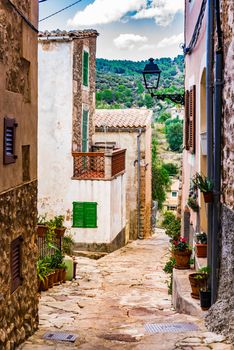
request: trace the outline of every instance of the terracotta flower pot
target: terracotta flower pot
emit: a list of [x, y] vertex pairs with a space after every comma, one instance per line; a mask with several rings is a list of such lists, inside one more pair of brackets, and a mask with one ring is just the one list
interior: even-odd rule
[[49, 228], [45, 225], [37, 225], [37, 233], [38, 237], [44, 238], [46, 236], [48, 229]]
[[51, 273], [47, 276], [48, 280], [48, 288], [52, 288], [54, 284], [54, 277], [55, 273], [53, 273], [55, 272]]
[[192, 252], [192, 251], [188, 249], [184, 251], [174, 250], [174, 257], [176, 261], [175, 269], [189, 269], [190, 267], [190, 259]]
[[196, 249], [196, 254], [198, 258], [206, 258], [207, 256], [207, 244], [197, 244], [195, 245]]
[[64, 283], [66, 282], [66, 269], [64, 269], [63, 268], [62, 273], [61, 277], [62, 275], [61, 282]]
[[191, 296], [195, 299], [199, 299], [199, 293], [201, 288], [205, 286], [204, 285], [207, 279], [207, 276], [203, 275], [205, 276], [200, 278], [196, 278], [199, 274], [201, 277], [201, 274], [197, 273], [193, 273], [189, 275], [189, 279], [192, 291]]
[[56, 269], [54, 272], [54, 282], [52, 283], [57, 284], [59, 281], [59, 269]]
[[63, 237], [66, 230], [66, 227], [58, 227], [60, 228], [55, 228], [55, 233], [57, 237]]
[[207, 192], [203, 192], [203, 195], [205, 203], [212, 203], [213, 201], [213, 192], [211, 191]]
[[45, 276], [44, 281], [40, 281], [39, 290], [40, 291], [44, 291], [48, 290], [48, 278], [46, 277]]

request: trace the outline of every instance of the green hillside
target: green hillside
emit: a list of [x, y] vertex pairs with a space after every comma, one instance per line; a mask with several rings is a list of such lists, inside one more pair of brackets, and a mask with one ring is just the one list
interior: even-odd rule
[[[97, 108], [120, 108], [143, 107], [153, 108], [156, 100], [146, 93], [143, 84], [142, 72], [147, 61], [141, 61], [137, 62], [124, 60], [118, 60], [96, 59], [97, 69], [96, 87], [97, 91], [96, 96], [96, 104]], [[162, 71], [160, 82], [160, 91], [164, 92], [178, 92], [183, 90], [184, 78], [184, 59], [181, 54], [173, 59], [167, 58], [156, 59], [155, 61], [159, 66]]]

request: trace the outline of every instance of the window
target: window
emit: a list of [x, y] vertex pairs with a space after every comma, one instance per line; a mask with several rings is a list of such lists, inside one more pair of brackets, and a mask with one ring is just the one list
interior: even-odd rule
[[177, 197], [177, 192], [176, 191], [172, 191], [171, 193], [172, 197]]
[[13, 163], [16, 161], [17, 157], [15, 154], [15, 134], [16, 134], [15, 130], [17, 126], [17, 124], [13, 118], [6, 118], [8, 117], [4, 118], [4, 136], [3, 161], [5, 165]]
[[167, 206], [167, 210], [172, 211], [177, 210], [177, 207], [175, 206]]
[[93, 202], [73, 202], [73, 227], [88, 228], [96, 228], [97, 226], [97, 203]]
[[21, 250], [22, 238], [21, 236], [11, 242], [11, 252], [10, 256], [11, 276], [11, 293], [12, 293], [18, 288], [21, 283], [22, 279], [21, 278]]
[[89, 53], [87, 51], [83, 51], [83, 84], [84, 86], [88, 86], [89, 80]]
[[89, 114], [88, 110], [83, 109], [82, 127], [82, 152], [87, 152], [88, 150], [88, 118]]

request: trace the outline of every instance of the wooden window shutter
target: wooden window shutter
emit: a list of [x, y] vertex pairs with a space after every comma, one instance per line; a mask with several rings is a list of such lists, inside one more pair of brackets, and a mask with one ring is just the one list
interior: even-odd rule
[[73, 227], [86, 228], [96, 228], [97, 226], [97, 203], [95, 202], [73, 202]]
[[17, 157], [15, 154], [15, 140], [16, 134], [15, 130], [17, 126], [17, 124], [13, 118], [6, 118], [8, 117], [4, 118], [4, 136], [3, 161], [5, 165], [13, 163], [16, 161]]
[[97, 203], [93, 202], [86, 202], [85, 204], [84, 202], [85, 208], [85, 227], [88, 228], [96, 228], [97, 226]]
[[190, 89], [189, 98], [189, 150], [191, 153], [195, 153], [195, 149], [196, 131], [196, 87], [195, 85]]
[[84, 86], [88, 86], [89, 78], [89, 53], [87, 51], [83, 51], [83, 84]]
[[185, 120], [184, 137], [184, 146], [186, 150], [188, 150], [190, 149], [189, 144], [189, 124], [190, 120], [189, 109], [189, 96], [190, 94], [188, 90], [185, 93]]
[[87, 110], [83, 110], [82, 128], [82, 152], [87, 152], [88, 148], [88, 114], [89, 114]]
[[84, 227], [84, 203], [82, 202], [73, 202], [73, 227]]
[[11, 252], [10, 256], [11, 262], [10, 261], [11, 271], [11, 293], [12, 293], [18, 288], [21, 283], [21, 248], [22, 238], [21, 236], [16, 239], [12, 241], [11, 246]]

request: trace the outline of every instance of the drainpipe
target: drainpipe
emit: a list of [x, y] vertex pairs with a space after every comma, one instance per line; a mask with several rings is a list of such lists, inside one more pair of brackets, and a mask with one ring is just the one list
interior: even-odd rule
[[[207, 9], [208, 13], [207, 26], [207, 32], [206, 36], [207, 38], [206, 49], [207, 53], [206, 62], [206, 112], [207, 118], [206, 122], [207, 128], [207, 175], [211, 180], [213, 177], [213, 67], [214, 39], [214, 0], [208, 0]], [[208, 232], [208, 265], [212, 270], [212, 227], [213, 207], [212, 203], [208, 205], [208, 216], [207, 220]], [[209, 287], [211, 287], [211, 281], [209, 281]]]
[[140, 198], [141, 194], [141, 170], [140, 166], [141, 158], [140, 152], [141, 152], [140, 142], [140, 138], [142, 134], [142, 129], [138, 129], [137, 142], [138, 157], [137, 161], [138, 167], [137, 171], [138, 183], [138, 209], [137, 222], [138, 236], [137, 234], [138, 239], [143, 239], [143, 237], [141, 234], [141, 227], [140, 212], [141, 202]]
[[212, 265], [211, 278], [212, 304], [216, 302], [217, 297], [218, 279], [218, 267], [219, 269], [218, 260], [219, 236], [221, 225], [221, 205], [220, 201], [221, 179], [221, 139], [222, 117], [222, 101], [223, 79], [223, 59], [222, 36], [220, 16], [220, 0], [215, 0], [216, 25], [217, 37], [217, 47], [215, 57], [215, 75], [214, 98], [214, 170], [213, 172], [214, 188], [213, 221], [212, 244], [212, 251], [213, 261]]

